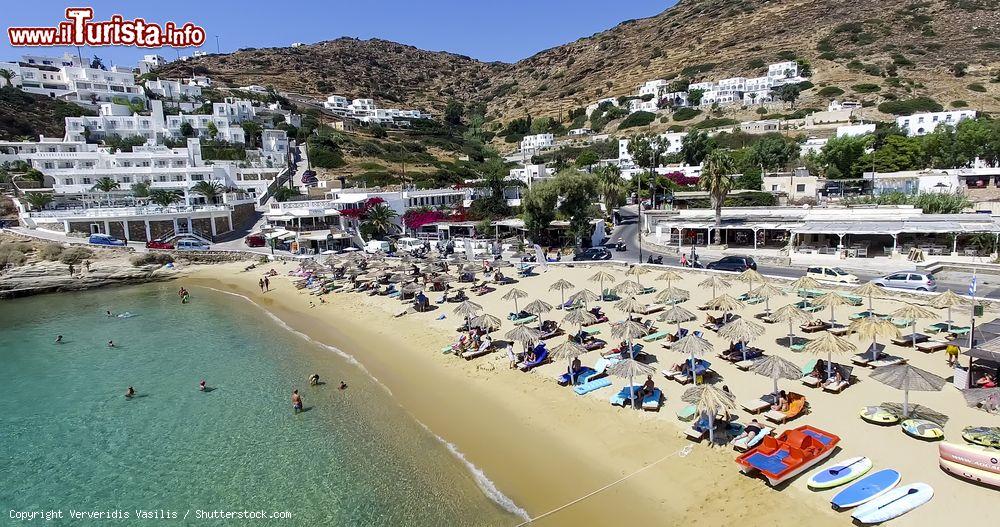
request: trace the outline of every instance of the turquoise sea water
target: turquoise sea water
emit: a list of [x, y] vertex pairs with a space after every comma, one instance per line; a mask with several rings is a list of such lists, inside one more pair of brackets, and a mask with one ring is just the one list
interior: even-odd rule
[[[174, 283], [73, 294], [49, 295], [0, 303], [0, 492], [1, 524], [15, 524], [8, 511], [57, 510], [123, 510], [134, 516], [137, 508], [177, 513], [177, 524], [239, 524], [239, 520], [196, 520], [197, 510], [242, 510], [289, 511], [292, 519], [254, 521], [259, 525], [510, 525], [518, 519], [489, 498], [471, 471], [437, 438], [396, 405], [386, 391], [338, 356], [285, 330], [257, 308], [236, 297], [196, 288], [191, 304], [180, 305]], [[294, 387], [303, 394], [307, 412], [293, 416], [289, 398]], [[304, 380], [315, 371], [329, 384], [309, 388]], [[136, 313], [132, 319], [106, 318], [107, 310]], [[130, 384], [139, 396], [127, 401], [123, 394]], [[214, 390], [204, 393], [196, 389], [201, 378]], [[336, 388], [342, 378], [350, 385], [345, 391]], [[66, 342], [53, 343], [60, 333]]]

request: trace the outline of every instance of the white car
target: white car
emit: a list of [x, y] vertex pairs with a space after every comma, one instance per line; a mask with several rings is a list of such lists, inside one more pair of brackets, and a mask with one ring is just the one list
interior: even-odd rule
[[364, 251], [369, 254], [374, 254], [379, 252], [386, 253], [390, 252], [390, 245], [388, 241], [380, 240], [369, 240], [364, 247]]
[[420, 250], [424, 245], [423, 241], [416, 238], [408, 237], [401, 237], [396, 241], [396, 245], [398, 250], [404, 252], [408, 252], [416, 250]]
[[808, 267], [806, 275], [819, 281], [842, 283], [858, 283], [860, 278], [843, 270], [838, 267], [825, 267], [820, 266], [816, 267]]
[[203, 242], [203, 241], [191, 238], [179, 239], [175, 244], [175, 249], [178, 250], [206, 251], [211, 249], [210, 244]]

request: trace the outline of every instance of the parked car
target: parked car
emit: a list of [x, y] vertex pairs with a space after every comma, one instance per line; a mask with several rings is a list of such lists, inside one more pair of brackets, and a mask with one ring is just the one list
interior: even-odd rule
[[175, 248], [173, 243], [158, 239], [154, 239], [145, 243], [146, 248], [155, 249], [162, 249], [171, 250]]
[[906, 271], [899, 271], [901, 272], [892, 273], [873, 280], [872, 282], [879, 286], [883, 287], [912, 290], [933, 292], [937, 290], [937, 284], [935, 278], [932, 274], [924, 272]]
[[706, 268], [716, 270], [736, 272], [742, 272], [748, 269], [757, 269], [757, 265], [753, 258], [746, 256], [726, 256], [719, 260], [707, 264]]
[[859, 281], [858, 277], [843, 270], [838, 267], [826, 267], [820, 266], [818, 267], [811, 267], [807, 268], [806, 275], [816, 280], [821, 281], [844, 283], [856, 283]]
[[612, 253], [607, 249], [603, 247], [593, 247], [584, 250], [581, 252], [574, 255], [573, 260], [576, 261], [587, 261], [610, 260], [612, 257]]
[[416, 238], [410, 237], [400, 237], [396, 242], [397, 250], [405, 252], [409, 252], [414, 250], [418, 250], [422, 249], [424, 245], [423, 241]]
[[380, 240], [369, 240], [364, 247], [364, 251], [369, 254], [374, 254], [378, 252], [389, 253], [391, 248], [388, 241]]
[[190, 250], [194, 251], [199, 250], [210, 250], [211, 245], [203, 241], [192, 238], [186, 238], [177, 241], [175, 248], [178, 250]]
[[264, 235], [259, 233], [257, 234], [252, 234], [248, 235], [244, 238], [244, 242], [246, 246], [251, 247], [264, 247], [266, 244], [266, 239]]
[[94, 233], [89, 238], [89, 243], [93, 244], [111, 246], [125, 246], [126, 242], [118, 239], [106, 234]]

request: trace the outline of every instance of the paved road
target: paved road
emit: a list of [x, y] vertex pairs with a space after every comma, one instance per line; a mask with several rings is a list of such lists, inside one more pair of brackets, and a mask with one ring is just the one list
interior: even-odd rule
[[[661, 253], [651, 249], [648, 244], [643, 244], [640, 259], [639, 240], [638, 236], [639, 230], [638, 214], [635, 205], [620, 208], [622, 222], [613, 231], [610, 237], [611, 241], [624, 240], [628, 249], [623, 252], [614, 252], [615, 259], [633, 262], [645, 262], [651, 254], [654, 258], [662, 255], [664, 265], [679, 265], [679, 255]], [[948, 289], [963, 295], [968, 294], [968, 288], [972, 277], [972, 273], [942, 272], [936, 275], [940, 291]], [[977, 279], [977, 297], [1000, 299], [1000, 277], [989, 275], [979, 275]], [[797, 279], [805, 273], [805, 266], [780, 266], [769, 264], [760, 264], [757, 270], [763, 274]], [[859, 271], [852, 271], [863, 283], [884, 275], [879, 273]], [[705, 264], [712, 260], [702, 259], [701, 263]]]

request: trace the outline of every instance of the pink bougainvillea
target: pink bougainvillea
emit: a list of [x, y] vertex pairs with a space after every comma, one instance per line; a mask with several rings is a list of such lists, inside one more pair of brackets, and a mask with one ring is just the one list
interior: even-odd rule
[[682, 172], [676, 171], [665, 174], [666, 178], [671, 181], [675, 184], [683, 187], [696, 185], [698, 182], [698, 177], [693, 177], [687, 176]]

